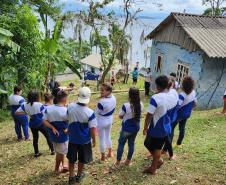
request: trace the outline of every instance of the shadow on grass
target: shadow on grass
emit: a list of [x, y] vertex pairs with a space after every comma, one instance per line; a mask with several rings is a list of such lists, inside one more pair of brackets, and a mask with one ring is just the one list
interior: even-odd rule
[[0, 145], [10, 145], [18, 143], [18, 140], [15, 138], [1, 138], [0, 141]]
[[44, 170], [46, 171], [42, 171], [37, 174], [32, 176], [28, 178], [28, 181], [29, 185], [45, 184], [48, 185], [46, 184], [51, 184], [64, 185], [68, 184], [67, 180], [63, 177], [62, 176], [55, 173], [54, 171], [50, 170]]

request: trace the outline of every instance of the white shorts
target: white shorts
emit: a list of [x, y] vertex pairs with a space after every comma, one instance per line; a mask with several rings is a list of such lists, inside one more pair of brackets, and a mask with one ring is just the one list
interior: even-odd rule
[[53, 143], [54, 151], [59, 154], [66, 155], [68, 151], [68, 141], [67, 141], [63, 143], [59, 143], [51, 142]]

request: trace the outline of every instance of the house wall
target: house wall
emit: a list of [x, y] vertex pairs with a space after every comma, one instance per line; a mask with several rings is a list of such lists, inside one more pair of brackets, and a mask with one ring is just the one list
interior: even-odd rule
[[[188, 52], [187, 50], [183, 49], [176, 45], [168, 43], [159, 43], [159, 42], [155, 44], [154, 43], [151, 49], [151, 59], [150, 66], [152, 70], [154, 77], [158, 76], [162, 74], [168, 75], [172, 72], [177, 72], [177, 68], [178, 60], [183, 61], [181, 62], [189, 66], [190, 70], [189, 69], [189, 74], [193, 77], [196, 82], [198, 82], [200, 75], [201, 69], [201, 65], [203, 61], [202, 56], [202, 52], [196, 51], [198, 52]], [[162, 56], [162, 68], [161, 72], [157, 72], [156, 70], [157, 60], [158, 55]]]
[[[158, 42], [153, 44], [151, 50], [151, 58], [150, 65], [154, 78], [158, 76], [163, 74], [168, 75], [172, 72], [177, 72], [177, 64], [179, 59], [185, 64], [189, 66], [189, 75], [192, 76], [195, 81], [196, 85], [196, 89], [198, 101], [198, 107], [202, 109], [211, 108], [221, 107], [223, 103], [222, 99], [224, 91], [226, 90], [226, 59], [211, 59], [206, 56], [203, 52], [199, 51], [195, 52], [188, 52], [187, 50], [183, 49], [176, 45], [168, 43], [162, 43]], [[158, 55], [162, 56], [162, 68], [161, 72], [156, 72], [157, 59]]]
[[200, 104], [202, 104], [204, 108], [213, 108], [220, 107], [224, 104], [222, 99], [224, 92], [226, 89], [226, 59], [211, 59], [204, 55], [203, 60], [202, 69], [200, 77], [201, 84], [200, 82], [199, 87], [198, 96]]

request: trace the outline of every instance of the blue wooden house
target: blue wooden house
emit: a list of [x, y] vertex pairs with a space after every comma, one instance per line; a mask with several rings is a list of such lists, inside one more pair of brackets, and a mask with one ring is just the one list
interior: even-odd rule
[[155, 77], [162, 74], [168, 75], [172, 72], [176, 72], [178, 81], [181, 82], [184, 76], [189, 75], [193, 77], [196, 83], [196, 89], [198, 101], [198, 108], [213, 108], [222, 106], [223, 102], [222, 97], [226, 87], [226, 17], [212, 17], [178, 13], [171, 13], [168, 17], [155, 28], [145, 39], [152, 39], [151, 58], [150, 66]]

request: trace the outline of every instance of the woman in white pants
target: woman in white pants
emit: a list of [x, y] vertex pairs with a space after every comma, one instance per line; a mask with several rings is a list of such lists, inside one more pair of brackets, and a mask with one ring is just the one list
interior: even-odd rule
[[96, 110], [97, 122], [97, 129], [99, 137], [100, 150], [101, 154], [101, 161], [105, 161], [105, 153], [106, 147], [108, 150], [108, 157], [112, 157], [113, 156], [112, 151], [111, 133], [111, 129], [113, 121], [113, 114], [115, 110], [116, 105], [116, 101], [115, 97], [111, 94], [112, 92], [112, 86], [108, 83], [104, 83], [101, 87], [101, 98], [98, 103]]

